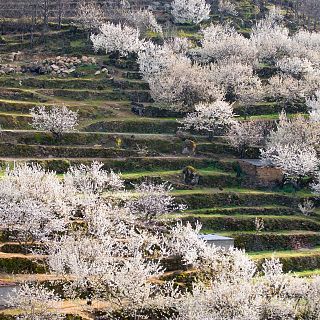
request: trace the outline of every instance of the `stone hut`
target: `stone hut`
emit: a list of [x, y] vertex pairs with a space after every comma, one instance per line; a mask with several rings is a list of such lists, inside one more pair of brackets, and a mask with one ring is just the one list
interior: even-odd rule
[[267, 164], [263, 161], [259, 159], [243, 159], [238, 161], [240, 167], [242, 172], [248, 176], [251, 183], [261, 186], [265, 186], [268, 187], [276, 185], [281, 184], [284, 176], [282, 170]]

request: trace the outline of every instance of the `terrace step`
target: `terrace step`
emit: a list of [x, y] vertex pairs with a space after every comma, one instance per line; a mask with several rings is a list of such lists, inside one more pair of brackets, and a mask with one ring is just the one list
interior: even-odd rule
[[[247, 251], [265, 251], [288, 250], [295, 250], [303, 248], [312, 248], [320, 245], [320, 233], [318, 232], [302, 230], [290, 230], [292, 231], [276, 232], [240, 232], [218, 232], [219, 234], [229, 236], [235, 239], [235, 246], [238, 248], [244, 249]], [[217, 233], [217, 231], [215, 230], [204, 229], [203, 232], [208, 233]]]
[[[135, 157], [113, 158], [95, 158], [94, 160], [103, 163], [106, 170], [111, 169], [122, 172], [122, 173], [135, 171], [137, 172], [159, 170], [181, 170], [185, 167], [190, 165], [197, 168], [202, 168], [213, 167], [224, 170], [232, 171], [236, 161], [235, 159], [226, 159], [214, 157], [210, 158], [204, 157], [167, 156], [165, 157], [159, 156], [157, 157]], [[56, 171], [59, 173], [63, 173], [72, 165], [84, 164], [89, 165], [93, 162], [93, 158], [81, 158], [69, 157], [68, 159], [41, 157], [43, 158], [27, 157], [22, 158], [4, 157], [0, 157], [0, 164], [4, 169], [7, 165], [11, 165], [15, 162], [39, 163], [41, 165], [45, 168]]]
[[[155, 134], [149, 133], [138, 133], [114, 132], [92, 132], [76, 131], [74, 132], [65, 132], [59, 141], [59, 144], [73, 144], [77, 137], [78, 141], [80, 136], [80, 143], [86, 144], [95, 143], [104, 143], [115, 137], [120, 136], [123, 140], [128, 139], [153, 140], [159, 140], [180, 141], [184, 139], [180, 138], [175, 134], [159, 133]], [[14, 139], [18, 141], [23, 142], [25, 138], [28, 141], [37, 141], [39, 137], [44, 140], [48, 139], [47, 143], [55, 143], [57, 142], [49, 139], [52, 135], [51, 133], [43, 131], [33, 130], [15, 130], [10, 129], [8, 130], [2, 130], [2, 138], [7, 140]], [[193, 135], [189, 137], [193, 139], [198, 145], [204, 145], [208, 143], [206, 138], [200, 135]], [[222, 136], [217, 136], [212, 143], [223, 144], [225, 143], [225, 138]]]
[[248, 207], [255, 206], [276, 205], [296, 208], [301, 199], [311, 197], [309, 198], [316, 202], [318, 201], [315, 197], [311, 195], [287, 194], [283, 193], [250, 189], [230, 188], [216, 189], [202, 188], [204, 189], [182, 190], [177, 190], [173, 192], [173, 194], [178, 202], [187, 204], [189, 209], [195, 209], [230, 206], [244, 206]]
[[192, 223], [199, 221], [204, 229], [208, 229], [219, 230], [219, 232], [228, 231], [255, 231], [256, 229], [255, 219], [258, 218], [262, 219], [264, 224], [264, 231], [273, 231], [296, 230], [320, 231], [320, 222], [311, 218], [307, 218], [302, 216], [257, 216], [235, 215], [231, 216], [209, 215], [190, 214], [186, 213], [186, 214], [173, 215], [173, 217], [185, 222], [188, 221]]
[[82, 130], [89, 132], [125, 132], [134, 134], [139, 133], [159, 133], [174, 134], [177, 132], [179, 125], [175, 119], [164, 119], [144, 118], [132, 117], [134, 118], [120, 119], [111, 119], [100, 121], [95, 122], [83, 127]]
[[30, 157], [40, 158], [44, 157], [67, 158], [71, 157], [86, 158], [105, 158], [137, 156], [140, 154], [148, 154], [153, 156], [167, 154], [175, 154], [179, 149], [182, 150], [181, 143], [167, 142], [163, 141], [156, 147], [156, 141], [147, 141], [140, 145], [141, 144], [135, 142], [126, 144], [127, 145], [121, 144], [117, 145], [117, 139], [115, 139], [112, 144], [112, 140], [108, 145], [93, 145], [89, 146], [83, 145], [59, 145], [27, 144], [23, 144], [11, 142], [4, 142], [0, 143], [0, 152], [3, 157], [15, 157], [19, 158]]
[[[3, 130], [1, 137], [2, 142], [7, 143], [53, 146], [75, 146], [75, 145], [88, 147], [93, 146], [110, 147], [139, 149], [138, 148], [146, 148], [146, 153], [153, 151], [157, 151], [157, 153], [174, 153], [181, 152], [183, 148], [183, 140], [172, 134], [141, 134], [119, 133], [93, 132], [72, 132], [64, 133], [59, 140], [50, 133], [41, 131], [29, 130]], [[195, 141], [199, 140], [199, 150], [202, 151], [202, 137], [194, 137]], [[222, 149], [221, 148], [220, 144], [217, 144], [216, 150]]]
[[27, 114], [22, 114], [24, 115], [19, 114], [9, 113], [0, 113], [0, 124], [1, 128], [6, 129], [17, 129], [15, 130], [23, 129], [25, 130], [32, 129], [30, 125], [31, 121], [31, 116]]
[[100, 90], [88, 90], [80, 89], [76, 90], [66, 89], [36, 89], [35, 92], [42, 96], [53, 97], [57, 98], [57, 97], [75, 100], [77, 101], [90, 100], [96, 100], [119, 101], [128, 100], [132, 101], [145, 102], [151, 102], [152, 100], [149, 91], [145, 90], [122, 90], [118, 89]]
[[34, 157], [36, 158], [47, 157], [66, 158], [74, 156], [88, 158], [103, 158], [124, 157], [132, 155], [137, 157], [137, 151], [130, 149], [111, 148], [97, 147], [73, 146], [57, 146], [35, 145], [4, 143], [0, 143], [0, 153], [5, 157], [13, 157], [17, 158], [24, 157]]
[[23, 89], [19, 88], [7, 88], [1, 87], [0, 90], [0, 99], [11, 100], [33, 102], [43, 103], [49, 101], [48, 97], [45, 96], [32, 90]]
[[41, 263], [40, 263], [43, 258], [42, 256], [27, 255], [15, 253], [0, 253], [0, 273], [11, 273], [9, 274], [16, 273], [43, 273], [46, 271]]
[[[184, 182], [182, 170], [173, 170], [171, 171], [158, 171], [135, 173], [131, 173], [123, 174], [122, 177], [125, 181], [128, 188], [130, 188], [132, 185], [146, 180], [155, 182], [156, 183], [169, 182], [174, 188], [179, 189], [190, 189], [194, 187], [188, 185]], [[241, 179], [236, 177], [236, 173], [234, 172], [223, 171], [215, 169], [202, 169], [198, 170], [200, 176], [199, 181], [199, 186], [212, 187], [233, 187], [231, 186], [237, 187], [241, 185]]]
[[307, 112], [307, 108], [305, 104], [300, 103], [296, 103], [292, 105], [274, 102], [259, 102], [254, 105], [248, 106], [235, 106], [235, 110], [234, 108], [236, 114], [242, 116], [261, 116], [271, 114], [277, 114], [277, 115], [283, 110], [284, 110], [288, 113], [293, 113], [291, 114], [299, 113], [303, 113]]
[[284, 251], [274, 251], [253, 253], [249, 254], [253, 260], [257, 261], [259, 268], [266, 259], [270, 259], [272, 257], [278, 258], [283, 265], [283, 270], [286, 272], [292, 271], [297, 272], [301, 272], [307, 270], [310, 272], [312, 269], [314, 271], [313, 274], [320, 273], [319, 267], [320, 263], [320, 247], [315, 247], [317, 248], [309, 249], [286, 250]]
[[[114, 116], [113, 106], [109, 103], [101, 105], [102, 104], [92, 105], [94, 104], [89, 105], [85, 105], [77, 103], [73, 104], [68, 103], [68, 108], [74, 111], [78, 111], [79, 117], [85, 119], [93, 119], [104, 116]], [[13, 114], [19, 116], [25, 115], [24, 116], [28, 115], [31, 108], [44, 105], [43, 103], [35, 102], [31, 102], [11, 100], [0, 100], [0, 115], [7, 114]], [[51, 102], [49, 103], [45, 103], [46, 107], [47, 106], [59, 105]]]
[[148, 84], [140, 80], [132, 80], [127, 78], [123, 78], [115, 79], [108, 77], [84, 78], [58, 78], [39, 76], [22, 76], [18, 77], [0, 77], [0, 86], [5, 87], [45, 89], [75, 89], [98, 90], [104, 90], [114, 88], [125, 90], [140, 90], [144, 91], [149, 89]]
[[286, 216], [290, 216], [298, 213], [297, 209], [292, 208], [283, 206], [274, 206], [251, 206], [245, 207], [247, 206], [224, 207], [206, 208], [193, 210], [189, 210], [185, 211], [185, 214], [202, 215], [223, 215], [227, 216], [240, 215], [244, 215], [261, 216], [266, 215], [281, 216], [285, 215]]

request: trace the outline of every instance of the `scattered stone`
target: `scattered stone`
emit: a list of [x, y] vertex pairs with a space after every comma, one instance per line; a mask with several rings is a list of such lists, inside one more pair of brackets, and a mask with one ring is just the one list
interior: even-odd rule
[[21, 72], [21, 68], [22, 67], [8, 64], [3, 64], [5, 65], [0, 65], [0, 73], [1, 75], [8, 74], [19, 73]]
[[101, 71], [96, 71], [95, 73], [95, 77], [96, 76], [101, 74]]
[[[48, 74], [57, 75], [61, 77], [65, 77], [70, 74], [76, 71], [76, 69], [79, 65], [83, 65], [96, 64], [95, 58], [84, 56], [82, 58], [57, 56], [57, 57], [43, 59], [42, 61], [35, 61], [21, 67], [13, 63], [17, 61], [21, 61], [23, 59], [24, 53], [20, 51], [14, 52], [1, 56], [0, 71], [0, 75], [16, 73], [25, 73], [29, 72], [39, 74]], [[108, 73], [107, 67], [99, 72]]]
[[[37, 61], [33, 62], [26, 66], [22, 68], [21, 72], [28, 72], [42, 74], [49, 74], [61, 77], [65, 77], [70, 74], [76, 71], [77, 66], [81, 65], [96, 64], [96, 59], [84, 56], [80, 59], [76, 57], [66, 57], [58, 56], [54, 58], [46, 58], [41, 61]], [[0, 69], [1, 71], [1, 66]]]

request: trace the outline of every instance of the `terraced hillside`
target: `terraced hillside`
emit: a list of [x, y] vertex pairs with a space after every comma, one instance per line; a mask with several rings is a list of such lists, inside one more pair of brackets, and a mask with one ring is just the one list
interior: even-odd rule
[[[1, 77], [0, 105], [1, 141], [1, 163], [3, 167], [16, 161], [39, 162], [47, 168], [62, 173], [73, 163], [89, 163], [95, 159], [104, 163], [105, 167], [120, 171], [129, 185], [145, 178], [171, 182], [176, 189], [174, 193], [180, 202], [188, 204], [188, 211], [176, 217], [193, 221], [199, 220], [203, 225], [204, 232], [212, 232], [231, 236], [235, 238], [236, 246], [251, 251], [278, 250], [293, 250], [301, 248], [312, 248], [320, 245], [320, 221], [318, 216], [306, 217], [300, 214], [297, 205], [301, 200], [313, 196], [307, 192], [292, 193], [283, 191], [261, 190], [250, 188], [245, 175], [237, 173], [237, 153], [220, 136], [209, 142], [205, 137], [193, 135], [187, 137], [196, 142], [196, 155], [183, 155], [182, 151], [185, 137], [181, 138], [176, 133], [179, 126], [176, 117], [142, 117], [132, 112], [132, 102], [138, 102], [147, 108], [152, 105], [146, 82], [131, 77], [139, 78], [134, 61], [128, 60], [115, 61], [104, 56], [95, 56], [99, 63], [79, 78], [55, 78], [50, 76], [26, 74]], [[49, 133], [33, 131], [31, 127], [29, 111], [32, 106], [43, 105], [65, 104], [73, 109], [79, 110], [80, 120], [79, 132], [66, 134], [58, 141]], [[257, 119], [269, 121], [277, 116], [276, 112], [282, 107], [274, 103], [260, 103], [250, 108], [250, 115]], [[200, 185], [194, 188], [183, 183], [182, 171], [186, 166], [193, 166], [201, 174]], [[255, 217], [262, 218], [266, 227], [260, 233], [255, 230]], [[314, 264], [306, 262], [304, 266], [293, 263], [292, 268], [300, 270], [313, 268]], [[102, 64], [109, 69], [109, 74], [94, 75]], [[311, 259], [320, 259], [316, 248]], [[252, 150], [253, 158], [257, 155], [257, 150]], [[292, 259], [301, 258], [294, 253]], [[241, 107], [236, 111], [241, 115]], [[305, 257], [302, 249], [300, 257]]]
[[[184, 213], [169, 215], [167, 219], [196, 222], [201, 221], [204, 233], [214, 233], [234, 237], [236, 247], [244, 249], [255, 259], [260, 261], [274, 254], [280, 258], [286, 271], [292, 270], [307, 275], [320, 272], [320, 210], [311, 216], [303, 216], [297, 205], [309, 197], [316, 205], [320, 205], [319, 200], [306, 189], [295, 193], [290, 189], [259, 189], [251, 185], [248, 178], [239, 168], [238, 160], [239, 154], [221, 137], [215, 137], [211, 140], [196, 134], [182, 135], [178, 134], [180, 115], [164, 110], [159, 111], [153, 103], [146, 83], [141, 80], [136, 62], [130, 57], [118, 59], [112, 57], [95, 55], [86, 43], [80, 30], [67, 29], [52, 34], [52, 43], [67, 33], [79, 38], [71, 41], [66, 38], [61, 55], [74, 56], [76, 52], [96, 57], [97, 64], [80, 66], [77, 76], [60, 77], [33, 73], [0, 75], [0, 124], [2, 129], [0, 139], [0, 163], [3, 168], [16, 162], [36, 162], [58, 173], [66, 172], [70, 165], [82, 163], [89, 164], [94, 160], [103, 162], [105, 168], [119, 171], [129, 187], [134, 183], [147, 179], [158, 181], [168, 181], [175, 187], [173, 192], [179, 203], [187, 204], [188, 208]], [[79, 111], [80, 121], [78, 132], [64, 134], [60, 141], [49, 133], [32, 130], [30, 123], [30, 108], [41, 105], [63, 105]], [[0, 239], [0, 282], [13, 281], [11, 275], [29, 273], [42, 273], [46, 271], [34, 261], [36, 257], [23, 253], [19, 245], [12, 243], [3, 235]], [[273, 102], [260, 103], [248, 107], [236, 106], [235, 112], [243, 118], [248, 117], [261, 121], [274, 121], [284, 106]], [[200, 184], [192, 187], [184, 182], [182, 170], [189, 165], [200, 173]], [[2, 57], [22, 45], [14, 45], [14, 35], [4, 35], [7, 45], [1, 48]], [[196, 154], [183, 154], [186, 138], [196, 143]], [[304, 105], [287, 105], [288, 113], [305, 112]], [[21, 66], [34, 59], [31, 52], [26, 52], [24, 59], [15, 63]], [[247, 157], [256, 158], [258, 154], [259, 145], [248, 152]], [[263, 220], [264, 226], [261, 230], [257, 228], [257, 219]], [[138, 115], [137, 110], [144, 110], [145, 116]], [[100, 72], [105, 67], [109, 73]], [[39, 56], [45, 56], [45, 50]]]

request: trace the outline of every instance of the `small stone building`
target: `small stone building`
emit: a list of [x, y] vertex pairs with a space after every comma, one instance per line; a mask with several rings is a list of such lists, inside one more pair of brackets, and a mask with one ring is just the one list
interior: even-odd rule
[[199, 238], [202, 239], [210, 245], [227, 249], [234, 247], [234, 239], [229, 237], [221, 236], [214, 234], [201, 234], [200, 233]]
[[243, 159], [238, 161], [242, 172], [249, 176], [249, 179], [251, 183], [262, 186], [273, 186], [282, 183], [283, 179], [283, 173], [281, 169], [273, 167], [268, 165], [263, 161], [259, 159]]

